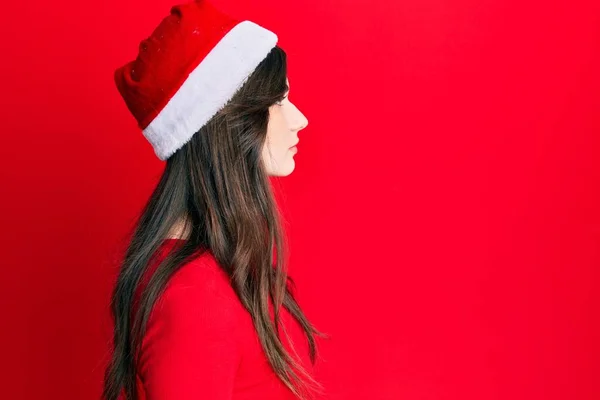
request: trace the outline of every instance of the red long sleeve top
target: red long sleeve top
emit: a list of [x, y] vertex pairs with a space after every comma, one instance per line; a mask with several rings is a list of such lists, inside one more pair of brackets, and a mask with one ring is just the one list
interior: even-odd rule
[[[253, 399], [272, 400], [297, 399], [290, 390], [284, 385], [271, 368], [261, 346], [249, 313], [243, 307], [230, 284], [227, 274], [219, 268], [211, 252], [206, 252], [186, 264], [173, 275], [152, 309], [142, 344], [141, 359], [137, 376], [137, 386], [142, 400], [240, 400]], [[314, 372], [309, 357], [308, 343], [303, 329], [283, 306], [280, 315], [303, 365], [310, 373]], [[147, 272], [151, 273], [170, 248], [177, 243], [179, 239], [166, 239], [161, 246], [158, 256]], [[292, 356], [296, 357], [282, 333], [283, 344]], [[118, 400], [125, 400], [124, 390]]]

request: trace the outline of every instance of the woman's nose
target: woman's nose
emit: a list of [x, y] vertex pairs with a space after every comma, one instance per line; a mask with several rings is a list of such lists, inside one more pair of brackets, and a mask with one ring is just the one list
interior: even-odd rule
[[308, 126], [308, 121], [307, 119], [302, 112], [298, 109], [299, 118], [299, 122], [298, 120], [296, 131], [306, 128], [307, 124]]

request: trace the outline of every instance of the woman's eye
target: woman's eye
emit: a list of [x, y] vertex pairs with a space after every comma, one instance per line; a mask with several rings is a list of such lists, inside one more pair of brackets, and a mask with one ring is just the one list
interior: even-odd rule
[[285, 97], [280, 101], [275, 103], [278, 105], [281, 106], [283, 105], [283, 101], [287, 98], [287, 96]]

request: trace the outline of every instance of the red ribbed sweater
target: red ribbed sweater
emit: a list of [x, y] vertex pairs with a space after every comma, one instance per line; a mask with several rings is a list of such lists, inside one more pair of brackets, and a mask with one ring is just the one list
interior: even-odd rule
[[[274, 373], [265, 356], [254, 328], [250, 315], [243, 307], [230, 284], [227, 274], [219, 268], [216, 261], [210, 252], [206, 252], [187, 263], [173, 275], [152, 309], [143, 341], [137, 383], [141, 399], [150, 400], [241, 400], [251, 399], [272, 400], [297, 399]], [[281, 319], [291, 337], [302, 364], [310, 373], [314, 372], [310, 362], [307, 339], [301, 327], [283, 306], [280, 311]], [[166, 239], [162, 244], [157, 257], [148, 270], [149, 275], [171, 248], [178, 243], [180, 239]], [[285, 348], [295, 357], [283, 332], [281, 336]], [[125, 400], [124, 390], [118, 400]], [[142, 283], [147, 283], [148, 275]]]

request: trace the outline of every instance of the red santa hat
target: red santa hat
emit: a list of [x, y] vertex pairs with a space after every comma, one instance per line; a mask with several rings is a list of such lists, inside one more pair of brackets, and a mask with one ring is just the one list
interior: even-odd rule
[[141, 42], [137, 58], [117, 69], [114, 74], [115, 83], [129, 110], [136, 119], [143, 134], [150, 143], [159, 159], [165, 160], [180, 148], [228, 102], [277, 43], [277, 35], [253, 22], [247, 20], [239, 21], [221, 12], [205, 0], [196, 0], [185, 4], [175, 5], [150, 36]]

